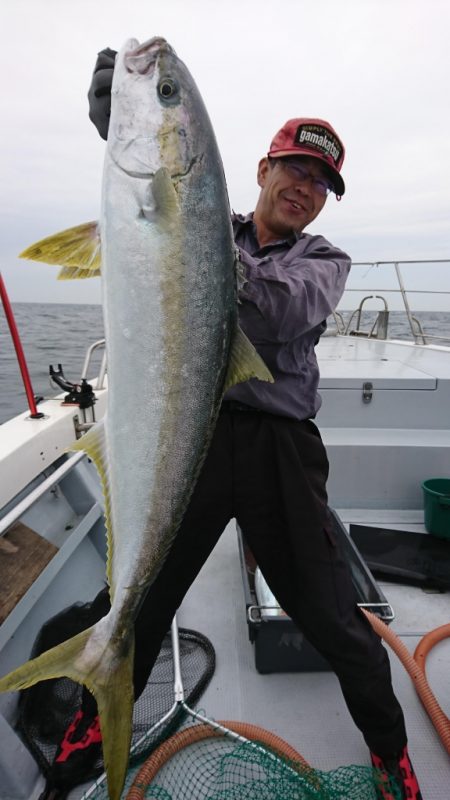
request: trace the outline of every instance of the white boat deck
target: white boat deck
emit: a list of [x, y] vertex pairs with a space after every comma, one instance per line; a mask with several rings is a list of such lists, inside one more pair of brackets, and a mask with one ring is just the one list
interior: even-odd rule
[[[368, 750], [345, 705], [337, 679], [332, 672], [306, 672], [259, 674], [255, 667], [253, 647], [248, 638], [245, 601], [235, 525], [232, 520], [186, 597], [177, 617], [179, 626], [199, 631], [209, 638], [216, 652], [216, 669], [211, 682], [194, 710], [211, 719], [245, 721], [262, 727], [280, 736], [302, 754], [313, 767], [326, 772], [347, 765], [370, 765]], [[424, 800], [448, 800], [450, 793], [450, 759], [420, 701], [409, 676], [395, 654], [387, 648], [390, 656], [394, 687], [405, 713], [411, 754], [420, 782]], [[425, 632], [450, 620], [450, 594], [428, 593], [420, 589], [383, 582], [379, 584], [397, 614], [392, 627], [412, 653]], [[448, 664], [450, 660], [450, 640], [446, 640], [431, 651], [427, 661], [427, 673], [430, 685], [444, 712], [450, 716], [450, 700], [448, 690]], [[338, 510], [342, 520], [371, 524], [362, 510], [354, 512]], [[384, 514], [388, 527], [402, 526], [398, 514]], [[72, 791], [67, 800], [81, 800], [88, 785]], [[424, 530], [416, 516], [415, 531]], [[415, 513], [407, 515], [409, 527]]]
[[[337, 680], [331, 672], [277, 674], [261, 675], [255, 670], [253, 648], [248, 638], [243, 590], [234, 523], [230, 523], [219, 544], [188, 594], [179, 613], [179, 625], [199, 630], [210, 638], [216, 651], [217, 661], [216, 672], [200, 703], [205, 715], [217, 719], [244, 720], [271, 730], [286, 740], [300, 752], [312, 766], [322, 770], [330, 770], [342, 765], [358, 764], [369, 765], [367, 747], [350, 717], [343, 700]], [[420, 779], [424, 800], [448, 800], [450, 793], [450, 760], [416, 693], [411, 680], [395, 654], [390, 653], [394, 685], [406, 717], [410, 749], [416, 770]], [[450, 620], [450, 602], [448, 594], [429, 594], [420, 589], [385, 583], [379, 583], [396, 613], [392, 627], [413, 653], [423, 633]], [[450, 640], [436, 646], [427, 659], [427, 672], [430, 684], [445, 713], [450, 715], [450, 699], [448, 689], [448, 665], [450, 658]], [[394, 527], [392, 516], [387, 525]]]
[[[177, 616], [180, 626], [200, 631], [210, 639], [216, 652], [216, 669], [212, 680], [195, 709], [213, 720], [238, 720], [258, 725], [280, 736], [302, 754], [313, 767], [326, 771], [353, 764], [369, 766], [368, 750], [345, 705], [337, 679], [332, 672], [306, 672], [259, 674], [255, 668], [254, 649], [248, 638], [245, 601], [235, 524], [232, 520], [187, 596]], [[420, 782], [424, 800], [448, 800], [450, 795], [450, 759], [421, 703], [408, 674], [396, 655], [387, 648], [390, 656], [394, 687], [405, 713], [411, 754]], [[378, 582], [396, 614], [391, 627], [413, 653], [422, 636], [430, 630], [450, 621], [450, 598], [448, 593], [436, 593], [385, 582]], [[378, 515], [371, 510], [338, 509], [339, 516], [346, 523], [376, 524], [392, 528], [423, 532], [423, 513], [415, 511], [385, 511]], [[450, 639], [433, 649], [427, 660], [427, 676], [432, 689], [444, 712], [450, 716], [450, 698], [448, 690], [448, 665], [450, 661]], [[69, 795], [69, 800], [80, 800], [84, 791], [80, 788]]]

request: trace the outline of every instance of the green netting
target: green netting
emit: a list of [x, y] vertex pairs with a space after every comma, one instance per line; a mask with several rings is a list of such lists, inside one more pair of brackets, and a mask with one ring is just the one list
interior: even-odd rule
[[[164, 765], [142, 795], [147, 800], [280, 800], [379, 800], [376, 790], [377, 772], [369, 767], [351, 765], [326, 772], [306, 767], [298, 762], [281, 759], [262, 746], [254, 743], [238, 744], [225, 738], [207, 740], [193, 744], [181, 750]], [[105, 785], [97, 787], [95, 794], [89, 794], [89, 800], [107, 800], [108, 796]], [[124, 800], [139, 770], [135, 769], [128, 776], [126, 786], [122, 796]], [[390, 790], [393, 800], [400, 800], [401, 794], [397, 787], [384, 784], [384, 788]]]

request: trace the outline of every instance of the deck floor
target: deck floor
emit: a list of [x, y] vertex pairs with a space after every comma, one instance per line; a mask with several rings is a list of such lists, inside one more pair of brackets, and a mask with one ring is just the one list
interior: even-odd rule
[[[215, 720], [225, 719], [244, 720], [268, 729], [285, 739], [303, 755], [313, 767], [327, 771], [342, 765], [369, 765], [368, 750], [344, 703], [337, 680], [332, 672], [276, 674], [261, 675], [255, 669], [253, 646], [248, 639], [243, 588], [240, 567], [235, 524], [230, 523], [220, 541], [189, 592], [178, 615], [178, 625], [200, 631], [210, 639], [216, 651], [217, 665], [212, 681], [198, 703], [202, 713]], [[394, 685], [406, 717], [410, 750], [421, 785], [424, 800], [448, 800], [450, 793], [450, 760], [417, 696], [411, 680], [394, 653], [390, 653]], [[413, 653], [422, 633], [448, 621], [450, 617], [449, 594], [428, 594], [420, 589], [403, 587], [383, 582], [381, 587], [397, 614], [392, 626]], [[450, 660], [450, 641], [446, 641], [431, 652], [427, 664], [427, 672], [431, 686], [445, 713], [450, 714], [448, 667]], [[341, 511], [342, 521], [362, 521], [360, 509], [353, 518], [350, 512]], [[69, 794], [70, 800], [79, 800], [83, 793], [80, 789]], [[393, 526], [392, 515], [387, 514], [386, 525]], [[420, 522], [416, 519], [416, 529], [421, 530]]]
[[[245, 720], [269, 729], [285, 739], [300, 752], [313, 766], [323, 770], [333, 769], [340, 765], [369, 764], [367, 747], [347, 711], [335, 675], [327, 672], [260, 675], [255, 669], [253, 647], [248, 639], [244, 599], [234, 525], [230, 524], [212, 556], [188, 594], [179, 615], [180, 624], [198, 629], [210, 638], [216, 650], [217, 668], [212, 682], [200, 702], [206, 714], [216, 719], [232, 719]], [[450, 793], [450, 760], [417, 696], [411, 680], [395, 654], [390, 653], [394, 685], [406, 717], [410, 750], [421, 783], [424, 800], [448, 800]], [[393, 626], [412, 653], [424, 632], [450, 620], [449, 594], [428, 594], [419, 589], [383, 583], [381, 587], [397, 613]], [[448, 667], [450, 660], [450, 641], [446, 641], [431, 652], [426, 666], [430, 684], [445, 713], [450, 714]], [[204, 602], [197, 602], [200, 593]]]

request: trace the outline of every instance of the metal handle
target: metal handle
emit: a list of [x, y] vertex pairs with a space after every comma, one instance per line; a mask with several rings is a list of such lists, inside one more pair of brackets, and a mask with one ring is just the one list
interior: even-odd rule
[[[390, 604], [385, 602], [373, 603], [367, 602], [369, 603], [357, 603], [358, 607], [366, 609], [375, 613], [384, 609], [387, 613], [383, 614], [383, 620], [393, 621], [395, 618], [395, 614]], [[280, 616], [288, 617], [279, 605], [275, 606], [263, 605], [252, 605], [247, 608], [247, 617], [249, 622], [252, 623], [261, 622], [261, 615], [259, 614], [259, 618], [254, 616], [254, 612], [261, 612], [261, 610], [277, 610]]]
[[378, 610], [386, 609], [387, 613], [383, 615], [383, 621], [386, 620], [393, 621], [395, 618], [395, 614], [390, 604], [382, 602], [380, 603], [372, 603], [357, 603], [357, 607], [365, 609], [374, 613]]

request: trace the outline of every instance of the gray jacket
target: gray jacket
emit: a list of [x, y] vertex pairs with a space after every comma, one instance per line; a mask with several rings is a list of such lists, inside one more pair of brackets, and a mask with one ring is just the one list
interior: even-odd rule
[[247, 404], [269, 412], [301, 420], [314, 417], [322, 403], [317, 391], [319, 371], [314, 348], [326, 327], [326, 319], [336, 307], [342, 295], [351, 264], [350, 257], [321, 236], [302, 233], [289, 240], [283, 239], [260, 248], [251, 213], [245, 217], [236, 214], [232, 217], [235, 239], [245, 268], [247, 281], [240, 293], [239, 317], [242, 329], [253, 343], [275, 378], [275, 383], [271, 384], [252, 379], [243, 384], [236, 385], [226, 393], [225, 399]]

